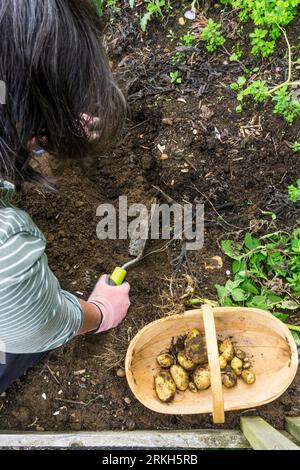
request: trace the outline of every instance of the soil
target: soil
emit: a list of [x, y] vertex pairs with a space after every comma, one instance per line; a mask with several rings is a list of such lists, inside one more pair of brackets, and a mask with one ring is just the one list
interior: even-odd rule
[[[211, 416], [161, 416], [146, 409], [131, 395], [122, 368], [128, 343], [142, 326], [179, 307], [179, 299], [192, 278], [197, 294], [216, 300], [215, 283], [225, 283], [230, 264], [221, 253], [219, 242], [225, 238], [241, 238], [247, 230], [260, 234], [275, 229], [292, 229], [300, 218], [300, 210], [288, 202], [287, 186], [295, 182], [300, 173], [300, 155], [292, 152], [288, 145], [299, 138], [299, 118], [291, 127], [273, 112], [272, 105], [248, 105], [240, 115], [235, 112], [237, 98], [229, 86], [243, 72], [243, 68], [259, 65], [267, 70], [272, 82], [279, 83], [286, 73], [286, 52], [283, 40], [269, 64], [247, 55], [238, 63], [229, 61], [225, 48], [209, 56], [200, 40], [189, 56], [188, 64], [181, 67], [184, 78], [181, 86], [170, 85], [169, 74], [174, 68], [170, 60], [173, 46], [165, 34], [171, 28], [182, 35], [190, 25], [178, 26], [178, 14], [171, 14], [166, 25], [154, 21], [145, 35], [140, 32], [138, 21], [130, 11], [124, 10], [107, 28], [107, 42], [114, 71], [127, 95], [131, 114], [119, 143], [114, 149], [92, 163], [86, 162], [83, 169], [68, 162], [63, 167], [56, 162], [52, 162], [52, 171], [60, 188], [57, 194], [45, 194], [34, 187], [20, 197], [19, 205], [28, 211], [47, 237], [49, 263], [64, 288], [86, 299], [100, 273], [108, 273], [128, 259], [128, 244], [127, 240], [99, 241], [96, 234], [97, 223], [96, 210], [99, 204], [108, 202], [118, 206], [118, 196], [127, 195], [128, 201], [148, 204], [155, 195], [161, 203], [167, 202], [165, 195], [177, 202], [203, 202], [205, 206], [205, 244], [202, 250], [188, 253], [187, 259], [178, 256], [183, 253], [180, 241], [166, 246], [160, 241], [150, 242], [147, 251], [148, 255], [130, 274], [132, 307], [126, 321], [115, 331], [99, 336], [92, 336], [76, 339], [58, 350], [50, 352], [48, 358], [26, 374], [0, 398], [0, 429], [30, 431], [172, 429], [213, 428]], [[249, 410], [242, 414], [260, 415], [277, 428], [283, 428], [284, 416], [300, 416], [300, 373], [286, 393], [276, 401], [257, 410]], [[227, 15], [224, 21], [231, 36], [224, 45], [228, 51], [238, 38], [235, 15]], [[207, 261], [216, 254], [224, 259], [224, 265], [221, 269], [207, 270]], [[238, 428], [241, 412], [227, 413], [226, 428]], [[260, 211], [275, 211], [278, 216], [274, 223]], [[296, 22], [287, 30], [290, 38], [298, 37]], [[40, 163], [48, 168], [47, 157], [42, 157]], [[158, 145], [165, 147], [163, 160]], [[208, 14], [216, 14], [214, 7]], [[296, 315], [293, 323], [300, 323]]]

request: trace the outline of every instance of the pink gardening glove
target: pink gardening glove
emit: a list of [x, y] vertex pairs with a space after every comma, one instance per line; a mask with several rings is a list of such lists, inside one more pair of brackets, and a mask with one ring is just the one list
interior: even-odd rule
[[130, 305], [129, 295], [130, 289], [130, 285], [126, 282], [119, 286], [112, 286], [108, 284], [108, 280], [109, 276], [103, 275], [95, 286], [94, 290], [89, 299], [88, 302], [97, 306], [101, 311], [103, 318], [100, 327], [95, 333], [96, 334], [107, 331], [118, 326], [126, 316]]

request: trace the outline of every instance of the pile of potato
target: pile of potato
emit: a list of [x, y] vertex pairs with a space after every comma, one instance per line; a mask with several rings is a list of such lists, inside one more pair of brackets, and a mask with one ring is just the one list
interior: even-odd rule
[[[154, 385], [156, 394], [160, 401], [167, 403], [171, 402], [175, 397], [177, 390], [182, 391], [190, 390], [195, 393], [199, 391], [208, 389], [211, 385], [206, 346], [204, 337], [198, 329], [192, 329], [186, 336], [178, 339], [176, 344], [172, 346], [168, 352], [160, 354], [157, 358], [157, 362], [161, 369], [154, 378]], [[229, 389], [237, 385], [239, 376], [248, 384], [253, 384], [256, 379], [251, 363], [244, 352], [239, 349], [235, 349], [231, 339], [227, 338], [219, 344], [220, 360], [220, 365], [223, 385]]]

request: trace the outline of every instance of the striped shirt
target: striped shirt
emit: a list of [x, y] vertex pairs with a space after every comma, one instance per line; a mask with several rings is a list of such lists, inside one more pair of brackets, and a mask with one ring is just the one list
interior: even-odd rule
[[11, 197], [14, 192], [14, 186], [0, 180], [0, 351], [11, 353], [37, 353], [57, 348], [73, 338], [82, 326], [83, 315], [79, 300], [71, 294], [61, 289], [58, 281], [49, 268], [47, 258], [45, 254], [46, 240], [28, 214], [11, 204]]

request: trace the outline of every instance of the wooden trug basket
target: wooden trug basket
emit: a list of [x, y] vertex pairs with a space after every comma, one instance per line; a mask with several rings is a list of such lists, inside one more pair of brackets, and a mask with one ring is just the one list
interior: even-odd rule
[[[219, 424], [226, 422], [224, 411], [228, 411], [255, 408], [273, 401], [282, 395], [291, 384], [296, 374], [298, 365], [298, 356], [295, 342], [287, 326], [269, 313], [259, 309], [222, 307], [213, 309], [206, 304], [202, 309], [188, 311], [183, 314], [166, 317], [149, 324], [138, 333], [129, 345], [126, 357], [126, 374], [129, 386], [137, 399], [146, 407], [156, 412], [166, 414], [179, 415], [213, 413], [214, 423]], [[188, 332], [193, 328], [198, 328], [205, 334], [211, 375], [211, 388], [196, 394], [189, 391], [177, 393], [173, 402], [166, 404], [159, 401], [154, 390], [154, 377], [158, 369], [156, 358], [159, 354], [170, 347], [171, 340]], [[233, 338], [234, 343], [247, 354], [253, 364], [257, 379], [254, 385], [247, 385], [242, 380], [238, 380], [238, 386], [232, 389], [227, 389], [222, 386], [217, 339], [224, 339], [229, 336]]]

